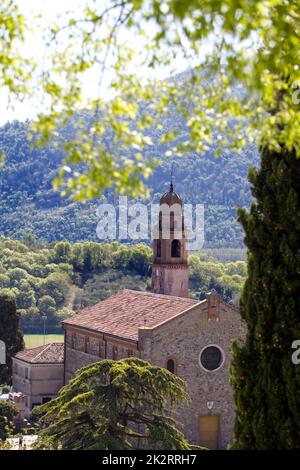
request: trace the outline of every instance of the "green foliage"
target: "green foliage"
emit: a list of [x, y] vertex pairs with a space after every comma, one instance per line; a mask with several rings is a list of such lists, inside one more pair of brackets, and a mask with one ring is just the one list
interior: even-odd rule
[[149, 270], [150, 264], [152, 260], [152, 250], [148, 247], [144, 245], [135, 245], [131, 247], [120, 246], [118, 250], [114, 253], [112, 262], [114, 267], [117, 269], [125, 270], [128, 269], [133, 271], [143, 276], [149, 275]]
[[51, 254], [52, 250], [39, 246], [35, 243], [28, 246], [20, 241], [5, 239], [0, 239], [0, 266], [4, 272], [0, 276], [0, 293], [8, 295], [14, 298], [22, 317], [21, 324], [24, 331], [43, 331], [43, 322], [40, 315], [47, 315], [47, 330], [53, 330], [60, 329], [60, 321], [70, 315], [71, 308], [66, 308], [72, 283], [73, 268], [72, 265], [64, 263], [58, 264], [52, 262]]
[[[102, 1], [87, 0], [73, 12], [61, 16], [42, 33], [38, 23], [31, 18], [25, 19], [19, 12], [14, 1], [5, 0], [1, 5], [0, 14], [1, 47], [0, 80], [10, 92], [30, 96], [39, 88], [42, 94], [34, 94], [42, 109], [31, 130], [38, 132], [33, 137], [33, 144], [39, 146], [54, 140], [53, 146], [62, 150], [65, 157], [55, 178], [55, 187], [81, 201], [93, 199], [109, 188], [115, 188], [120, 192], [127, 192], [135, 197], [142, 194], [145, 182], [151, 174], [158, 159], [146, 159], [142, 152], [153, 145], [151, 129], [161, 130], [160, 141], [162, 145], [171, 143], [171, 148], [166, 149], [166, 155], [181, 155], [190, 150], [202, 155], [215, 142], [217, 156], [228, 143], [234, 149], [238, 150], [249, 141], [256, 139], [271, 150], [278, 151], [282, 145], [300, 155], [299, 81], [300, 71], [297, 61], [299, 46], [299, 15], [298, 0], [261, 2], [257, 0], [251, 2], [190, 0], [187, 6], [181, 1], [111, 1], [108, 5]], [[40, 35], [41, 47], [45, 46], [46, 65], [22, 57], [20, 43], [26, 40], [26, 26]], [[84, 80], [92, 75], [103, 95], [97, 93], [85, 94]], [[162, 130], [161, 117], [169, 118], [179, 114], [183, 120]], [[62, 126], [72, 128], [72, 139], [67, 141], [57, 132]], [[83, 109], [88, 109], [89, 121], [79, 118], [75, 126], [71, 119]], [[172, 80], [162, 80], [160, 71], [169, 70]], [[185, 63], [189, 73], [178, 75]], [[178, 133], [184, 127], [184, 139], [178, 140]]]
[[[222, 263], [211, 260], [212, 261], [202, 261], [202, 255], [200, 251], [200, 256], [196, 255], [189, 255], [189, 270], [190, 289], [193, 297], [202, 299], [206, 297], [207, 292], [213, 289], [217, 291], [226, 301], [236, 300], [243, 286], [246, 274], [246, 263], [242, 261], [227, 263]], [[240, 274], [235, 274], [237, 272]]]
[[[19, 238], [23, 242], [22, 249], [38, 247], [38, 240], [28, 241], [28, 237], [31, 231], [39, 241], [61, 242], [61, 246], [57, 245], [56, 261], [68, 263], [68, 243], [62, 240], [72, 242], [88, 240], [96, 241], [96, 229], [99, 219], [96, 214], [96, 209], [101, 201], [89, 202], [84, 205], [62, 197], [52, 189], [52, 182], [60, 167], [62, 160], [61, 149], [54, 149], [51, 144], [41, 149], [31, 149], [28, 134], [31, 124], [14, 122], [0, 128], [0, 150], [6, 154], [6, 162], [0, 174], [0, 189], [1, 235], [8, 237]], [[215, 158], [216, 145], [214, 143], [209, 150], [200, 156], [194, 153], [187, 153], [184, 157], [164, 158], [147, 183], [151, 191], [151, 199], [143, 202], [156, 203], [168, 184], [170, 176], [171, 162], [175, 163], [175, 187], [187, 204], [205, 204], [205, 247], [242, 247], [242, 230], [236, 219], [236, 206], [250, 206], [250, 186], [247, 180], [248, 166], [258, 163], [258, 154], [255, 145], [247, 145], [242, 154], [235, 154], [227, 150], [219, 160]], [[159, 143], [161, 132], [156, 128], [149, 130], [154, 144], [141, 154], [152, 162], [156, 154], [163, 155], [168, 147]], [[174, 114], [169, 120], [162, 119], [163, 128], [168, 129], [178, 124], [182, 129], [177, 138], [182, 141], [185, 137], [184, 123]], [[70, 129], [59, 128], [59, 134], [64, 141], [69, 141], [73, 138]], [[105, 193], [107, 202], [117, 205], [118, 201], [111, 190]], [[22, 259], [14, 261], [14, 266], [29, 270]], [[82, 119], [89, 120], [86, 115], [82, 113]], [[77, 260], [83, 265], [84, 260]], [[102, 257], [99, 252], [96, 256]]]
[[6, 346], [6, 364], [0, 366], [0, 384], [7, 384], [11, 382], [12, 370], [12, 358], [16, 353], [24, 348], [24, 344], [23, 337], [19, 329], [20, 316], [16, 309], [15, 301], [11, 297], [2, 295], [0, 297], [0, 340], [4, 341]]
[[39, 285], [39, 289], [42, 296], [47, 296], [47, 294], [51, 292], [51, 296], [53, 297], [54, 301], [54, 305], [60, 307], [64, 305], [64, 301], [68, 292], [69, 288], [69, 276], [64, 273], [56, 272], [52, 272], [44, 279], [40, 280]]
[[14, 419], [17, 415], [18, 413], [16, 408], [14, 404], [11, 402], [7, 400], [1, 400], [0, 402], [0, 445], [4, 443], [1, 441], [5, 441], [8, 436], [13, 432], [14, 428]]
[[112, 450], [133, 449], [140, 446], [150, 449], [162, 449], [175, 450], [191, 448], [180, 430], [176, 421], [171, 416], [177, 406], [188, 399], [185, 383], [182, 379], [163, 368], [158, 367], [137, 358], [130, 358], [117, 361], [107, 360], [97, 362], [78, 371], [76, 375], [59, 393], [57, 398], [35, 409], [34, 414], [43, 415], [39, 422], [47, 427], [41, 431], [36, 445], [38, 449], [69, 449], [74, 450], [83, 449]]
[[[206, 0], [192, 0], [188, 2], [168, 0], [160, 3], [156, 0], [120, 2], [112, 0], [109, 5], [99, 1], [86, 0], [81, 9], [57, 20], [57, 24], [51, 26], [48, 36], [50, 68], [42, 74], [41, 85], [50, 103], [46, 112], [40, 114], [33, 128], [39, 132], [38, 144], [47, 142], [61, 124], [69, 124], [70, 117], [85, 105], [94, 117], [88, 127], [82, 121], [76, 127], [72, 141], [57, 140], [57, 145], [62, 147], [67, 157], [55, 181], [55, 187], [61, 187], [63, 194], [71, 194], [77, 200], [88, 200], [99, 196], [106, 188], [113, 187], [122, 192], [130, 192], [134, 197], [141, 194], [144, 180], [152, 173], [155, 162], [143, 158], [142, 151], [153, 144], [148, 129], [161, 127], [161, 116], [171, 117], [177, 111], [185, 121], [185, 139], [177, 141], [180, 124], [161, 131], [161, 144], [172, 143], [165, 155], [181, 155], [190, 149], [202, 155], [213, 142], [217, 143], [217, 156], [227, 143], [238, 150], [250, 140], [258, 139], [269, 148], [277, 151], [282, 144], [300, 156], [299, 140], [300, 130], [299, 103], [293, 98], [300, 75], [297, 59], [299, 48], [299, 15], [298, 0], [262, 2], [258, 0], [247, 2]], [[82, 84], [84, 77], [96, 72], [101, 86], [105, 82], [107, 70], [109, 85], [103, 95], [84, 96]], [[160, 70], [164, 68], [174, 73], [171, 81], [161, 80]], [[174, 74], [185, 67], [190, 71], [180, 76]]]
[[[117, 243], [102, 243], [90, 242], [78, 243], [60, 242], [48, 247], [35, 243], [29, 246], [22, 241], [0, 238], [0, 293], [13, 297], [21, 315], [21, 327], [25, 333], [36, 333], [43, 332], [44, 323], [41, 316], [46, 315], [46, 331], [58, 334], [61, 330], [61, 322], [82, 307], [92, 305], [123, 289], [146, 290], [150, 288], [150, 267], [152, 252], [148, 246], [141, 244], [128, 246]], [[215, 260], [212, 252], [190, 255], [190, 282], [191, 296], [197, 298], [205, 296], [208, 291], [214, 288], [227, 300], [234, 298], [242, 287], [245, 275], [245, 262], [222, 263]], [[226, 250], [217, 251], [217, 257], [226, 258]]]
[[239, 218], [245, 230], [245, 241], [248, 248], [248, 275], [241, 299], [241, 314], [247, 325], [248, 331], [245, 345], [234, 344], [231, 377], [236, 403], [235, 440], [234, 447], [240, 449], [294, 449], [300, 447], [300, 368], [292, 363], [292, 342], [300, 338], [300, 278], [300, 162], [295, 153], [282, 148], [280, 154], [263, 149], [261, 168], [257, 171], [250, 171], [250, 177], [256, 202], [252, 204], [249, 214], [243, 210], [239, 210]]
[[43, 315], [51, 318], [51, 317], [55, 316], [56, 310], [56, 303], [52, 296], [46, 295], [44, 295], [39, 299], [38, 306], [40, 313]]
[[4, 442], [0, 440], [0, 450], [10, 450], [12, 446], [10, 442], [6, 441]]
[[23, 58], [18, 48], [24, 39], [25, 27], [25, 18], [20, 12], [14, 1], [8, 0], [3, 0], [1, 3], [0, 16], [0, 46], [1, 50], [0, 65], [0, 81], [1, 87], [5, 87], [10, 93], [13, 93], [20, 97], [30, 91], [26, 88], [26, 80], [29, 79], [29, 70], [25, 70], [30, 63], [31, 62]]
[[146, 278], [139, 275], [132, 271], [124, 269], [106, 269], [100, 274], [95, 274], [86, 280], [82, 289], [78, 289], [75, 294], [76, 296], [74, 301], [74, 305], [79, 308], [95, 304], [114, 294], [123, 289], [131, 289], [141, 291], [146, 291], [150, 284], [150, 278]]

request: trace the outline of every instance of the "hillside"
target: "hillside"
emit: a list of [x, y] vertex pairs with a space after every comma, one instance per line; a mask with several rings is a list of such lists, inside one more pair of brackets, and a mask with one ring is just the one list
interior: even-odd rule
[[[122, 289], [146, 290], [150, 288], [151, 283], [149, 266], [152, 255], [151, 249], [143, 244], [130, 247], [116, 243], [101, 243], [87, 242], [71, 244], [67, 242], [59, 242], [53, 245], [42, 245], [30, 238], [22, 241], [0, 238], [0, 295], [7, 294], [13, 297], [21, 314], [21, 325], [24, 332], [33, 333], [43, 332], [43, 315], [47, 316], [47, 332], [57, 333], [61, 332], [61, 322], [83, 306], [92, 305]], [[194, 254], [190, 256], [190, 297], [200, 299], [213, 287], [228, 301], [238, 294], [243, 284], [246, 273], [246, 265], [245, 261], [227, 262], [220, 262], [213, 259], [210, 254], [200, 257]]]
[[[40, 240], [47, 242], [66, 240], [73, 241], [96, 240], [97, 217], [95, 211], [99, 201], [90, 202], [84, 205], [76, 203], [69, 199], [62, 199], [59, 194], [52, 189], [52, 181], [56, 174], [62, 158], [61, 154], [50, 147], [41, 149], [32, 148], [27, 135], [29, 123], [14, 122], [5, 124], [0, 130], [0, 150], [6, 154], [6, 163], [0, 173], [0, 235], [8, 237], [19, 238], [30, 231]], [[229, 152], [225, 153], [219, 158], [215, 158], [213, 149], [203, 155], [190, 155], [178, 158], [162, 158], [162, 162], [149, 181], [153, 201], [157, 202], [160, 195], [167, 187], [170, 177], [171, 162], [175, 163], [175, 188], [183, 197], [185, 202], [193, 204], [201, 203], [205, 204], [205, 247], [241, 247], [243, 238], [242, 229], [236, 221], [236, 206], [250, 206], [250, 191], [247, 175], [249, 166], [257, 165], [258, 158], [256, 147], [247, 147], [240, 155], [234, 155]], [[151, 134], [154, 144], [144, 152], [147, 158], [163, 156], [167, 146], [159, 144], [161, 131], [153, 130]], [[62, 132], [64, 140], [70, 138], [70, 130], [64, 128]], [[106, 193], [108, 200], [113, 200], [114, 195]], [[164, 127], [168, 128], [174, 123], [166, 122]]]

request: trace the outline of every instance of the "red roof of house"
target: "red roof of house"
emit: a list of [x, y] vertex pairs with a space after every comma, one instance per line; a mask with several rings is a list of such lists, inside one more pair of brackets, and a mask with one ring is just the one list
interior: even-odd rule
[[30, 349], [28, 349], [18, 352], [14, 357], [29, 363], [64, 363], [64, 343], [50, 343], [45, 345]]
[[152, 328], [169, 319], [183, 312], [189, 308], [199, 303], [197, 300], [172, 296], [163, 295], [147, 292], [128, 290], [123, 290], [95, 305], [82, 309], [75, 315], [62, 323], [67, 326], [71, 325], [113, 335], [118, 337], [138, 341], [138, 328], [144, 326]]

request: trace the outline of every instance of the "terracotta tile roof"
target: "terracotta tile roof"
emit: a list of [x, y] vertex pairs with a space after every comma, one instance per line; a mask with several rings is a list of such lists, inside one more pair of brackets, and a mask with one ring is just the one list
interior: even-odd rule
[[123, 338], [138, 341], [138, 328], [143, 326], [150, 327], [154, 327], [163, 322], [181, 313], [200, 302], [191, 299], [130, 290], [124, 290], [112, 296], [93, 306], [84, 308], [71, 318], [63, 322], [66, 326], [71, 325], [109, 334]]
[[17, 353], [14, 357], [23, 361], [31, 363], [63, 363], [64, 359], [64, 343], [50, 343], [45, 345], [21, 351]]

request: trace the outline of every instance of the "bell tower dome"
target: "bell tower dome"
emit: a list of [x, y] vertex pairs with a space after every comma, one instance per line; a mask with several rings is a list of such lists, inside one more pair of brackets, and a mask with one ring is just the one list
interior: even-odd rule
[[160, 294], [171, 295], [182, 297], [188, 297], [188, 255], [186, 247], [186, 232], [182, 207], [182, 198], [174, 191], [172, 180], [168, 191], [163, 194], [160, 200], [159, 222], [154, 228], [153, 251], [152, 278], [152, 292]]

